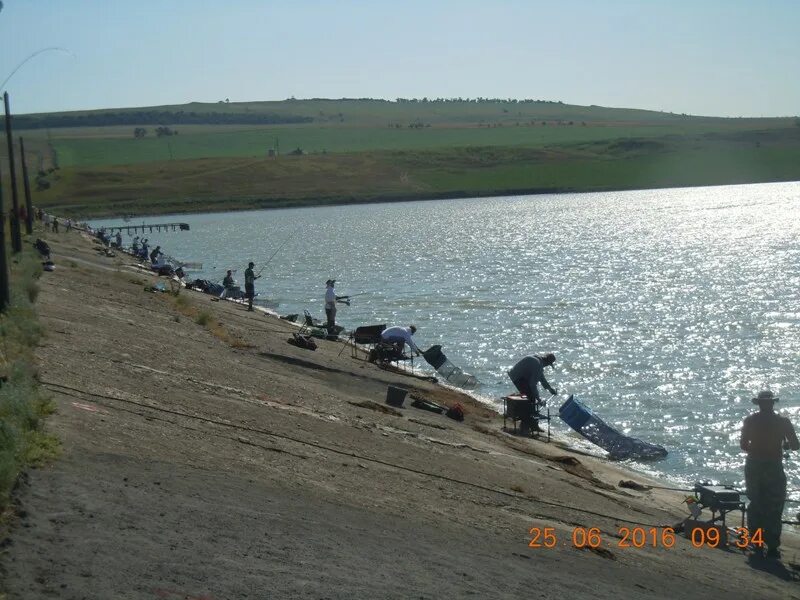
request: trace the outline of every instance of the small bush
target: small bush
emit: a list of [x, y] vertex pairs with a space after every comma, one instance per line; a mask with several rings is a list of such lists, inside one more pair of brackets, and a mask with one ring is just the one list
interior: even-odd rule
[[198, 325], [207, 326], [212, 323], [213, 319], [212, 315], [206, 311], [201, 311], [197, 316], [195, 320]]

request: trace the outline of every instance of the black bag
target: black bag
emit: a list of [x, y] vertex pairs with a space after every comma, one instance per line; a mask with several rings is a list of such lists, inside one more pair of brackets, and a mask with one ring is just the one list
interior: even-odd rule
[[308, 349], [313, 351], [317, 349], [317, 344], [311, 336], [298, 334], [299, 333], [293, 333], [291, 338], [286, 341], [291, 344], [301, 348]]

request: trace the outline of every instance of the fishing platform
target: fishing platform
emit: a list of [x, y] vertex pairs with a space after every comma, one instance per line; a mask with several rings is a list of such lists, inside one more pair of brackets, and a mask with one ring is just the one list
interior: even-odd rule
[[173, 222], [171, 223], [142, 224], [128, 225], [121, 225], [107, 226], [104, 228], [112, 234], [116, 231], [126, 231], [128, 235], [138, 233], [139, 229], [144, 234], [147, 230], [151, 234], [154, 230], [157, 232], [166, 231], [164, 232], [175, 231], [187, 231], [191, 229], [188, 223]]

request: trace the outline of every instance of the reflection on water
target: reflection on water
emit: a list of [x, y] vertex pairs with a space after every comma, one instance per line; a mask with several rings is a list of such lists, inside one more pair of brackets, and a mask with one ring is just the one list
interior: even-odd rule
[[[759, 388], [769, 386], [783, 396], [779, 407], [800, 424], [800, 183], [462, 200], [180, 216], [191, 225], [191, 233], [150, 234], [150, 239], [178, 258], [205, 263], [204, 277], [222, 279], [226, 268], [237, 268], [240, 282], [249, 259], [259, 267], [288, 238], [257, 284], [259, 292], [280, 302], [282, 314], [307, 308], [322, 318], [325, 281], [335, 276], [340, 293], [368, 292], [339, 310], [339, 320], [346, 326], [380, 323], [416, 324], [421, 347], [439, 343], [452, 361], [473, 371], [483, 383], [478, 392], [490, 402], [511, 388], [504, 373], [522, 354], [550, 350], [558, 354], [557, 368], [549, 378], [560, 391], [577, 394], [610, 423], [629, 433], [671, 449], [670, 458], [648, 468], [686, 482], [702, 478], [741, 483], [743, 458], [738, 453], [738, 432], [742, 419], [755, 408], [749, 400]], [[787, 465], [791, 488], [800, 499], [800, 462], [795, 456]]]

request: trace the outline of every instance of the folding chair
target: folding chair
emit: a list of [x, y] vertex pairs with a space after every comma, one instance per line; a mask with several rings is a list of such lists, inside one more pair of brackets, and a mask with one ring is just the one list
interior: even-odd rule
[[414, 368], [414, 356], [413, 351], [406, 355], [394, 342], [379, 341], [375, 346], [370, 354], [375, 358], [375, 362], [384, 366], [390, 363], [398, 363], [398, 367], [400, 361], [411, 361], [412, 372]]
[[304, 310], [304, 322], [299, 332], [301, 335], [310, 333], [312, 329], [324, 327], [326, 326], [321, 323], [313, 318], [308, 310]]
[[[523, 396], [505, 396], [502, 398], [503, 404], [503, 415], [504, 423], [503, 430], [508, 431], [506, 423], [508, 419], [512, 419], [513, 432], [518, 434], [518, 424], [525, 420], [531, 421], [536, 420], [540, 422], [546, 421], [547, 425], [547, 442], [549, 443], [551, 438], [550, 425], [551, 418], [548, 406], [547, 411], [545, 415], [540, 411], [544, 404], [541, 400], [535, 405]], [[531, 429], [529, 433], [529, 437], [538, 437], [539, 433]]]
[[343, 326], [335, 325], [333, 331], [329, 331], [326, 323], [321, 322], [313, 318], [308, 310], [304, 310], [304, 322], [299, 333], [302, 334], [309, 334], [315, 337], [331, 340], [338, 340], [338, 335], [344, 330]]

